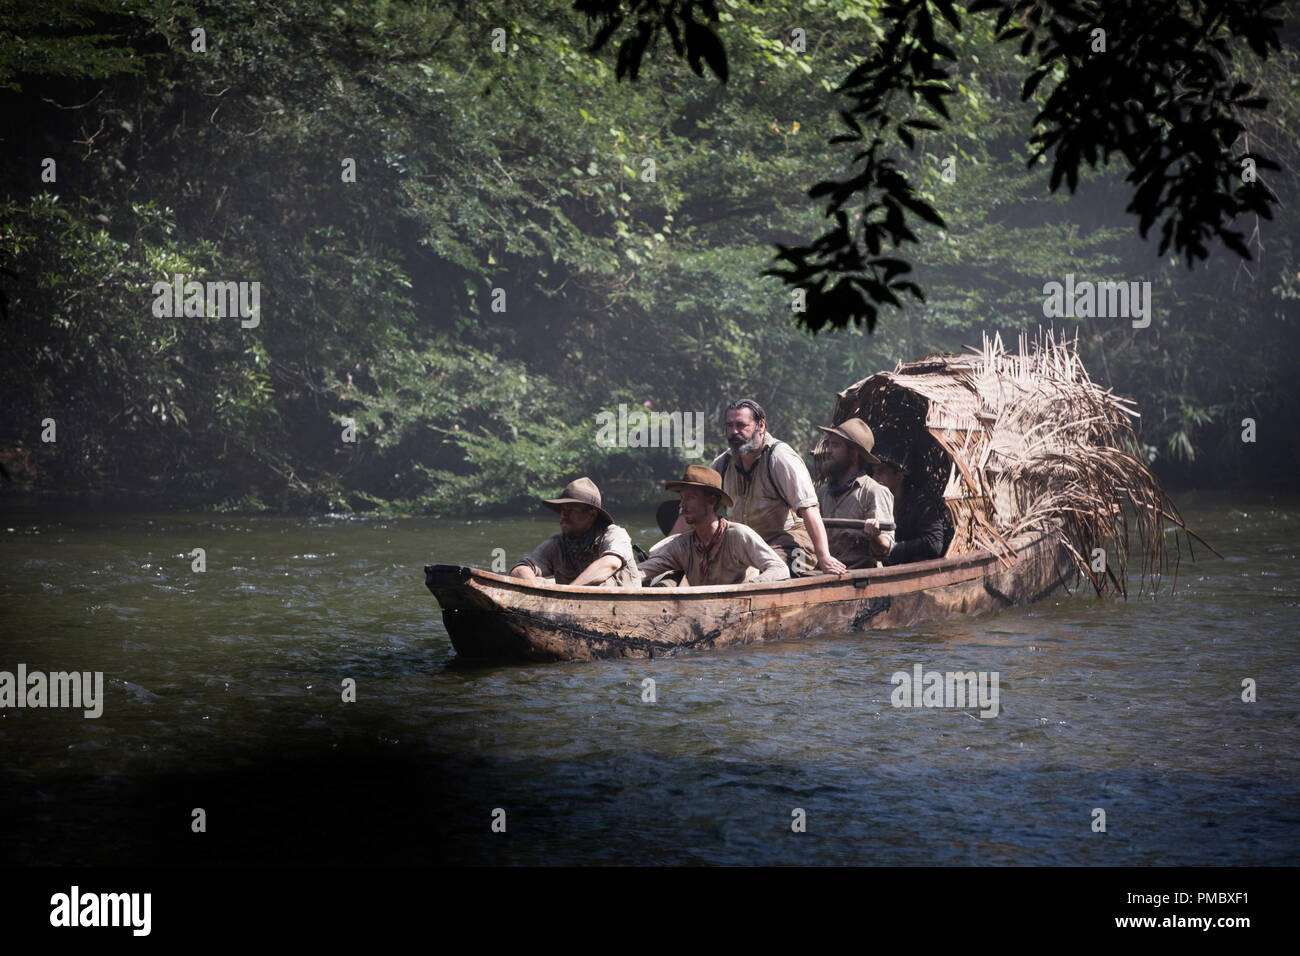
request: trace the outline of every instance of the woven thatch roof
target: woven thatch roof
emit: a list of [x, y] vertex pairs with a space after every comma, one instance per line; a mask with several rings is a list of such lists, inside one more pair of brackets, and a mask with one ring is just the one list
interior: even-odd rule
[[[946, 501], [956, 532], [949, 554], [984, 548], [1007, 555], [1013, 538], [1033, 528], [1056, 533], [1073, 554], [1080, 569], [1100, 591], [1111, 585], [1126, 595], [1130, 515], [1140, 542], [1142, 579], [1156, 581], [1168, 562], [1163, 540], [1166, 521], [1187, 530], [1170, 499], [1142, 461], [1130, 420], [1138, 416], [1129, 402], [1091, 382], [1073, 344], [1048, 335], [1031, 346], [1023, 335], [1017, 353], [1008, 353], [997, 336], [969, 356], [933, 355], [862, 380], [839, 393], [834, 422], [857, 416], [869, 422], [878, 443], [908, 449], [913, 479]], [[1095, 548], [1106, 551], [1106, 572], [1093, 572]]]

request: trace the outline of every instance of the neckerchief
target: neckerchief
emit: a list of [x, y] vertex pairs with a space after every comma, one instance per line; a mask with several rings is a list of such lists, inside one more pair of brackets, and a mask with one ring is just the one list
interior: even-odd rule
[[708, 543], [701, 543], [697, 535], [692, 534], [695, 551], [699, 554], [701, 563], [701, 574], [702, 582], [708, 580], [709, 565], [712, 552], [720, 541], [727, 525], [726, 519], [719, 519], [719, 527]]
[[852, 487], [859, 477], [866, 473], [864, 469], [854, 475], [842, 484], [828, 483], [828, 490], [831, 497], [838, 498], [844, 494]]
[[561, 533], [561, 546], [566, 557], [574, 564], [580, 564], [585, 553], [591, 550], [597, 537], [603, 529], [597, 529], [594, 525], [585, 534], [573, 536]]
[[733, 460], [743, 488], [748, 489], [750, 485], [755, 471], [758, 466], [763, 460], [763, 456], [766, 451], [767, 445], [759, 450], [759, 453], [753, 465], [746, 469], [743, 464], [742, 456], [737, 453], [733, 453]]

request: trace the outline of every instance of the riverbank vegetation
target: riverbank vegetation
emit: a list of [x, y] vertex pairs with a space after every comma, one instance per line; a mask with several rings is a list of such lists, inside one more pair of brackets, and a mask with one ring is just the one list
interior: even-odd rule
[[[1157, 474], [1172, 484], [1281, 483], [1300, 466], [1300, 393], [1295, 386], [1300, 280], [1295, 169], [1300, 160], [1300, 58], [1294, 40], [1266, 61], [1237, 60], [1269, 105], [1248, 132], [1283, 168], [1259, 173], [1279, 198], [1279, 218], [1245, 222], [1251, 261], [1219, 248], [1193, 270], [1139, 237], [1122, 166], [1082, 174], [1076, 195], [1050, 194], [1047, 166], [1028, 169], [1026, 132], [1052, 82], [1021, 101], [1027, 61], [979, 18], [948, 40], [959, 57], [949, 126], [914, 130], [915, 150], [899, 152], [900, 166], [948, 225], [923, 229], [907, 253], [926, 298], [881, 313], [875, 330], [803, 331], [787, 286], [769, 275], [775, 243], [803, 243], [825, 224], [808, 187], [847, 168], [835, 89], [880, 37], [877, 5], [863, 0], [720, 4], [727, 84], [662, 51], [630, 82], [616, 81], [617, 50], [588, 53], [595, 28], [561, 1], [431, 5], [383, 0], [123, 4], [62, 0], [13, 8], [0, 32], [0, 98], [7, 116], [0, 211], [1, 456], [9, 492], [125, 495], [216, 507], [400, 510], [448, 515], [525, 506], [585, 472], [619, 496], [681, 472], [679, 449], [608, 447], [598, 442], [600, 413], [627, 408], [705, 413], [708, 448], [722, 448], [721, 411], [733, 397], [754, 396], [768, 409], [772, 432], [807, 451], [843, 387], [897, 362], [1050, 326], [1077, 337], [1093, 379], [1138, 402], [1138, 435]], [[1152, 283], [1152, 319], [1044, 317], [1045, 284], [1076, 280]], [[207, 307], [188, 317], [157, 303], [174, 280], [258, 284], [260, 309], [254, 318]]]

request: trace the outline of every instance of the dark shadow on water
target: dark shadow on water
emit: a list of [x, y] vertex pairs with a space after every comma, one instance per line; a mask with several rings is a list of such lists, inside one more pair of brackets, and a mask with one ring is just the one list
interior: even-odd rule
[[[1279, 777], [1228, 777], [1138, 770], [1098, 773], [1055, 765], [989, 772], [976, 767], [958, 772], [917, 762], [916, 767], [851, 770], [663, 755], [650, 749], [613, 752], [596, 761], [529, 757], [501, 759], [391, 742], [360, 732], [335, 744], [286, 742], [284, 758], [268, 746], [254, 759], [228, 751], [229, 771], [138, 777], [61, 777], [32, 782], [14, 771], [0, 771], [0, 813], [6, 837], [0, 863], [26, 865], [274, 866], [671, 864], [776, 865], [1275, 865], [1293, 862], [1300, 847], [1295, 806], [1300, 805], [1300, 782]], [[1107, 808], [1108, 832], [1091, 832], [1092, 809]], [[206, 833], [191, 831], [195, 807], [206, 811]], [[505, 832], [492, 832], [495, 809], [505, 811]], [[806, 816], [805, 833], [791, 828], [798, 810]]]
[[441, 667], [441, 671], [449, 673], [455, 673], [462, 676], [485, 676], [509, 668], [525, 666], [537, 666], [538, 662], [513, 662], [505, 663], [496, 661], [463, 657], [453, 652], [453, 656], [444, 662]]

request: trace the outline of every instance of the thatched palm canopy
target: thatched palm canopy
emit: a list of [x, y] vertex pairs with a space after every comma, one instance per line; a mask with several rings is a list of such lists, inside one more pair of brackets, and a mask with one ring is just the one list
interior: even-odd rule
[[[1008, 353], [997, 336], [968, 356], [933, 355], [863, 379], [839, 393], [833, 423], [857, 416], [869, 423], [878, 443], [907, 449], [912, 479], [945, 501], [956, 531], [948, 554], [984, 549], [1010, 556], [1013, 540], [1033, 529], [1057, 534], [1099, 592], [1112, 586], [1125, 596], [1131, 529], [1140, 541], [1141, 580], [1157, 583], [1169, 560], [1163, 544], [1166, 521], [1188, 532], [1172, 501], [1143, 461], [1130, 420], [1138, 417], [1130, 402], [1091, 382], [1073, 344], [1048, 335], [1031, 346], [1022, 335], [1018, 353]], [[1097, 548], [1105, 553], [1104, 570], [1097, 570]]]

